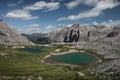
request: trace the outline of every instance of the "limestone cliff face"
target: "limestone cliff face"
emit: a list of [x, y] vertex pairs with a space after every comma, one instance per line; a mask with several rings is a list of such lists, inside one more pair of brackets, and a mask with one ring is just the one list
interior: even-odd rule
[[102, 38], [107, 37], [105, 36], [113, 30], [111, 27], [101, 26], [92, 26], [91, 28], [91, 26], [76, 24], [75, 24], [70, 27], [66, 27], [58, 31], [53, 31], [50, 33], [49, 34], [50, 39], [54, 42], [66, 42], [64, 43], [72, 42], [76, 42], [87, 41], [91, 41]]
[[21, 36], [21, 34], [14, 28], [10, 26], [6, 23], [4, 21], [0, 21], [0, 45], [24, 45], [33, 44], [29, 41], [28, 41], [26, 37]]

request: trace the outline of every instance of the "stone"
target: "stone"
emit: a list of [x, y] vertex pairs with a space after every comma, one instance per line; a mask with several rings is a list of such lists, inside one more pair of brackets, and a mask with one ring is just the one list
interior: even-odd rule
[[86, 75], [83, 74], [85, 73], [80, 72], [77, 72], [76, 76], [80, 78]]

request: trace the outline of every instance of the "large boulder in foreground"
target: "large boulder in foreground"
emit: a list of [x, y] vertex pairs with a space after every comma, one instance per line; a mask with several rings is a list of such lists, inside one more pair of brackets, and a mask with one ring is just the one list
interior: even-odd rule
[[21, 35], [17, 30], [6, 23], [4, 21], [0, 20], [0, 45], [29, 45], [33, 44], [29, 41], [28, 41], [26, 37], [22, 36]]

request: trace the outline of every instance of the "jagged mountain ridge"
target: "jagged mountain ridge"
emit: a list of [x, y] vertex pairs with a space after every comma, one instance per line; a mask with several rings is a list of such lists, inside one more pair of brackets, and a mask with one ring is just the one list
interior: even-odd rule
[[17, 30], [9, 25], [5, 22], [1, 20], [0, 23], [0, 45], [28, 45], [33, 44], [29, 41], [28, 40], [26, 37], [22, 36], [21, 35]]
[[90, 26], [78, 24], [75, 24], [70, 27], [66, 27], [58, 31], [53, 31], [48, 34], [50, 35], [48, 35], [53, 42], [64, 42], [66, 43], [71, 42], [75, 42], [86, 41], [93, 40], [91, 41], [101, 38], [106, 37], [108, 33], [109, 35], [110, 31], [111, 33], [113, 29], [112, 27], [102, 26], [104, 25], [98, 26]]

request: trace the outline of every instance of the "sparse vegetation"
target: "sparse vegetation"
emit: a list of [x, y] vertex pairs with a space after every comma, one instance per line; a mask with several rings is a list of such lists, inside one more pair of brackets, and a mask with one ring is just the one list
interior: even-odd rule
[[[43, 79], [46, 80], [86, 80], [86, 77], [85, 79], [79, 78], [77, 78], [75, 74], [79, 71], [84, 71], [85, 69], [85, 68], [78, 66], [74, 67], [76, 66], [72, 66], [56, 65], [52, 65], [43, 63], [40, 61], [44, 58], [43, 57], [47, 55], [51, 52], [53, 52], [58, 49], [61, 49], [60, 52], [65, 52], [69, 50], [69, 48], [64, 46], [68, 46], [69, 45], [54, 45], [51, 47], [47, 47], [46, 51], [41, 53], [32, 53], [24, 51], [18, 50], [21, 48], [17, 48], [13, 49], [12, 47], [7, 47], [7, 48], [3, 46], [1, 46], [0, 51], [0, 52], [5, 53], [7, 53], [7, 55], [1, 56], [0, 54], [0, 74], [1, 80], [6, 80], [8, 80], [7, 77], [7, 76], [10, 77], [9, 80], [17, 80], [21, 80], [21, 78], [25, 78], [23, 79], [26, 80], [31, 76], [32, 76], [32, 80], [35, 80], [37, 77], [42, 76]], [[27, 46], [25, 47], [38, 48], [36, 47], [40, 48], [37, 46]], [[6, 78], [4, 79], [4, 78], [2, 79], [2, 77], [3, 77], [6, 76]], [[71, 46], [70, 44], [69, 47], [70, 46]]]
[[[1, 46], [0, 51], [0, 52], [5, 53], [7, 53], [7, 55], [2, 56], [1, 54], [0, 57], [0, 76], [1, 80], [8, 80], [7, 76], [10, 77], [12, 77], [12, 79], [10, 78], [9, 80], [19, 80], [23, 77], [24, 77], [24, 80], [28, 80], [26, 79], [30, 76], [33, 76], [33, 80], [37, 78], [35, 77], [41, 76], [45, 79], [43, 80], [75, 80], [75, 74], [78, 69], [75, 69], [75, 67], [72, 71], [70, 70], [71, 71], [66, 71], [66, 66], [55, 65], [51, 65], [43, 63], [41, 61], [43, 57], [49, 54], [49, 52], [53, 52], [57, 49], [59, 48], [58, 47], [60, 48], [59, 46], [57, 47], [49, 47], [48, 48], [46, 52], [38, 53], [30, 53], [29, 51], [29, 53], [25, 51], [20, 51], [19, 48], [14, 49], [11, 47], [6, 47], [8, 48]], [[66, 49], [64, 50], [64, 49], [62, 46], [61, 49], [63, 51], [67, 51], [66, 50]], [[3, 77], [4, 77], [5, 75], [6, 77], [6, 79], [2, 78]], [[34, 45], [32, 48], [36, 48]], [[30, 46], [25, 46], [28, 47], [32, 47]]]
[[[104, 80], [104, 77], [102, 78], [99, 76], [95, 74], [91, 74], [91, 72], [87, 69], [88, 67], [64, 65], [53, 65], [42, 63], [41, 60], [47, 55], [51, 53], [49, 52], [53, 53], [58, 49], [60, 49], [59, 53], [60, 52], [64, 52], [68, 51], [72, 49], [75, 49], [79, 51], [83, 50], [84, 51], [90, 52], [94, 54], [96, 54], [96, 50], [82, 49], [73, 48], [72, 45], [68, 44], [63, 44], [59, 45], [55, 44], [56, 45], [51, 45], [48, 47], [47, 47], [45, 52], [36, 53], [28, 52], [23, 50], [19, 50], [22, 48], [14, 48], [11, 46], [0, 46], [0, 53], [4, 54], [6, 55], [0, 55], [0, 80], [27, 80], [32, 79], [30, 80], [35, 80], [40, 77], [44, 78], [42, 79], [45, 80], [97, 80]], [[81, 77], [76, 76], [77, 72], [81, 72], [85, 74], [85, 76]], [[26, 48], [30, 48], [34, 49], [38, 48], [39, 50], [40, 46], [25, 46]], [[108, 80], [107, 77], [106, 80]]]

